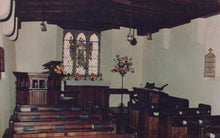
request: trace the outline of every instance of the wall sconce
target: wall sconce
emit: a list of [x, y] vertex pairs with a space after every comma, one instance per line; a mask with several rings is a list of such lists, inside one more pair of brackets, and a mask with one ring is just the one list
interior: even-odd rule
[[147, 33], [146, 37], [148, 41], [149, 40], [152, 40], [152, 34], [151, 33]]
[[40, 25], [41, 31], [43, 32], [47, 31], [47, 29], [46, 25], [44, 21], [42, 21]]

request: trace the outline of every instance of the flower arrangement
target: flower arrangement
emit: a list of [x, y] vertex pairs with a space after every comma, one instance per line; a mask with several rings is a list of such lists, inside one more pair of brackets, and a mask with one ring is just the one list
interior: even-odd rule
[[81, 80], [82, 78], [81, 74], [77, 73], [75, 74], [73, 74], [73, 78], [76, 80]]
[[97, 75], [93, 73], [90, 75], [88, 75], [88, 79], [93, 81], [97, 79]]
[[50, 63], [43, 65], [48, 73], [53, 74], [62, 75], [64, 71], [63, 64], [61, 63], [55, 62], [57, 63], [53, 62], [53, 64], [51, 61]]
[[114, 74], [114, 72], [118, 72], [120, 73], [122, 77], [128, 72], [134, 73], [134, 68], [132, 68], [133, 63], [132, 62], [132, 58], [128, 58], [128, 56], [120, 57], [117, 53], [116, 58], [113, 58], [114, 64], [114, 68], [111, 70]]
[[[117, 54], [115, 59], [114, 57], [113, 59], [114, 63], [114, 67], [111, 71], [114, 73], [115, 72], [119, 72], [121, 74], [122, 80], [122, 84], [121, 89], [123, 89], [123, 79], [124, 75], [128, 72], [134, 73], [134, 68], [132, 67], [133, 63], [132, 62], [132, 58], [128, 58], [128, 56], [120, 57], [121, 56]], [[123, 107], [124, 106], [123, 103], [123, 93], [121, 93], [121, 102], [119, 107]], [[120, 108], [121, 110], [124, 108]]]

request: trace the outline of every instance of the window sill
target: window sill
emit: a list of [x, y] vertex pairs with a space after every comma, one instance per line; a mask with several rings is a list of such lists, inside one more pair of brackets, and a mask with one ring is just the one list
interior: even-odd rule
[[84, 80], [78, 80], [78, 81], [71, 79], [73, 80], [65, 80], [67, 86], [110, 86], [110, 83], [106, 81], [102, 81], [96, 80], [98, 81]]
[[211, 80], [216, 81], [220, 81], [220, 76], [218, 76], [214, 78], [204, 78], [204, 80]]

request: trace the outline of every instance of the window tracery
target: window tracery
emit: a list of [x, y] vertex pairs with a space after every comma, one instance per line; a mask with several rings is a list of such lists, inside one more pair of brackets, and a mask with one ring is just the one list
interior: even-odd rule
[[100, 71], [100, 33], [87, 31], [81, 31], [65, 30], [64, 33], [63, 55], [64, 74], [75, 74], [77, 73], [83, 76], [85, 76], [93, 74], [99, 75]]

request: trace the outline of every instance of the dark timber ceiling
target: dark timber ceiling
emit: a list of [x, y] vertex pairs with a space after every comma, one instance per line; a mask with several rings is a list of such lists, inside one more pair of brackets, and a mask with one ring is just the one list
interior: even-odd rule
[[130, 27], [131, 22], [131, 28], [134, 28], [138, 30], [138, 35], [145, 35], [148, 33], [153, 33], [158, 31], [163, 28], [169, 28], [188, 23], [194, 18], [211, 16], [220, 13], [220, 0], [132, 0], [66, 0], [16, 0], [16, 15], [19, 19], [20, 22], [25, 21], [37, 21], [46, 20], [48, 24], [55, 24], [59, 26], [64, 29], [71, 29], [90, 30], [101, 31], [111, 29], [116, 29], [120, 27]]

